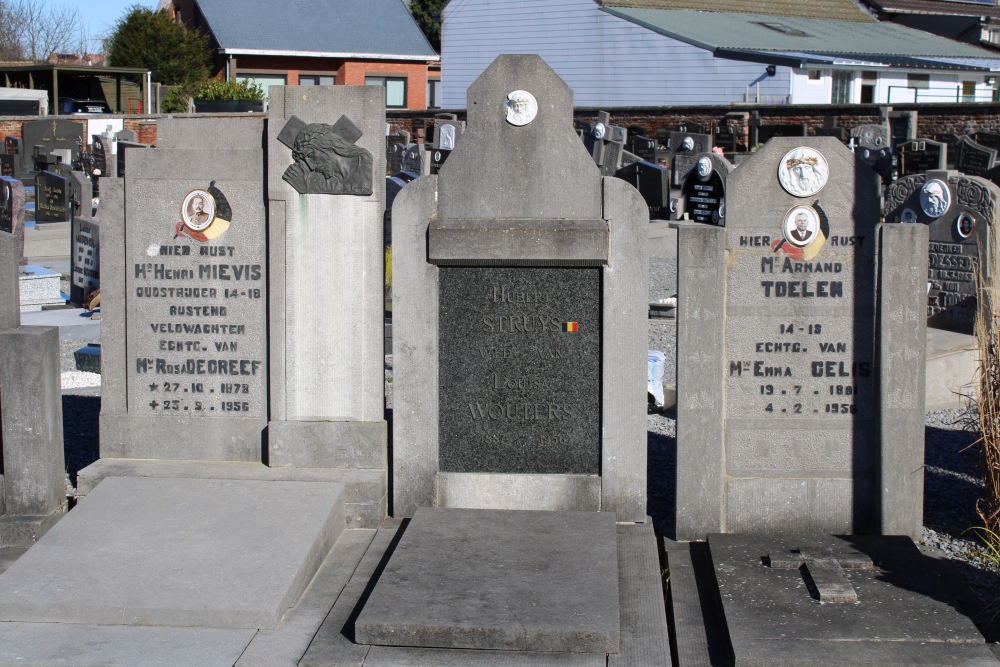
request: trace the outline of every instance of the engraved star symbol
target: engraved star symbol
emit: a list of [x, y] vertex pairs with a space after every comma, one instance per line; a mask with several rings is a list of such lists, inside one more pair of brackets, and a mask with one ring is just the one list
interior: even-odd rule
[[150, 389], [150, 391], [155, 391], [158, 389], [158, 385], [157, 383], [153, 383], [149, 385]]
[[150, 407], [155, 410], [158, 407], [159, 403], [154, 400], [149, 403]]

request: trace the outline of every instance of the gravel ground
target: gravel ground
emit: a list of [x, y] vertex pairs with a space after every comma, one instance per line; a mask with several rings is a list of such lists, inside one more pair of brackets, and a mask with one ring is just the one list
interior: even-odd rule
[[[997, 566], [985, 557], [981, 543], [969, 529], [982, 523], [974, 510], [983, 486], [977, 467], [973, 444], [978, 436], [964, 426], [970, 416], [960, 409], [928, 413], [926, 417], [925, 499], [924, 508], [925, 526], [922, 542], [943, 551], [984, 603], [1000, 600], [1000, 577]], [[676, 421], [670, 414], [647, 415], [649, 469], [648, 478], [649, 513], [659, 534], [674, 535], [671, 515], [674, 504], [673, 489], [676, 466]], [[63, 391], [64, 436], [69, 480], [75, 484], [76, 472], [98, 458], [97, 439], [100, 404], [99, 387], [82, 387]], [[676, 325], [673, 319], [650, 323], [649, 347], [664, 352], [666, 359], [665, 380], [674, 382]], [[656, 301], [676, 293], [676, 263], [674, 259], [650, 258], [650, 301]], [[61, 342], [61, 366], [63, 371], [75, 371], [73, 352], [88, 341]], [[385, 357], [386, 399], [391, 424], [392, 392], [392, 356]]]

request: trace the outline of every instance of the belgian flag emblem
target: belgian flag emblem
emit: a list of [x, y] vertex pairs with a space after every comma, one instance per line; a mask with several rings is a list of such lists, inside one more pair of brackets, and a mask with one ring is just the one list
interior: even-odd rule
[[575, 322], [568, 322], [564, 323], [564, 331], [573, 333], [578, 332], [579, 327], [579, 323], [574, 321]]

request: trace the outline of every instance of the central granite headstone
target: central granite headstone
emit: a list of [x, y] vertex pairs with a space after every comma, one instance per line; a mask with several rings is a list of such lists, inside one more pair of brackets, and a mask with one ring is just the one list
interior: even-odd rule
[[646, 229], [649, 211], [639, 192], [619, 178], [603, 176], [572, 129], [572, 98], [569, 89], [538, 56], [500, 56], [469, 90], [467, 130], [439, 174], [414, 181], [398, 195], [393, 208], [394, 516], [410, 516], [420, 506], [504, 509], [611, 511], [622, 521], [645, 521], [645, 428], [642, 414], [646, 340]]
[[920, 534], [922, 513], [923, 357], [923, 295], [926, 267], [926, 230], [917, 226], [879, 226], [879, 189], [877, 175], [833, 137], [773, 139], [728, 176], [726, 228], [686, 225], [679, 230], [677, 531], [680, 539], [696, 539], [713, 530], [760, 533], [790, 530], [827, 533], [876, 532]]
[[442, 472], [469, 472], [598, 474], [600, 469], [600, 270], [595, 268], [537, 268], [443, 267], [440, 272], [440, 459]]

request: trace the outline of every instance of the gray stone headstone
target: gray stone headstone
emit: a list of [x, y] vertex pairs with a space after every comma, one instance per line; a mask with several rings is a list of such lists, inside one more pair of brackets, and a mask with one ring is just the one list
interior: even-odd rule
[[[268, 365], [266, 330], [267, 284], [267, 249], [262, 196], [263, 154], [259, 143], [243, 149], [224, 148], [227, 121], [216, 120], [189, 132], [190, 148], [129, 149], [129, 172], [122, 200], [119, 188], [123, 179], [104, 179], [100, 237], [102, 300], [110, 305], [102, 324], [103, 383], [101, 425], [102, 458], [182, 459], [230, 461], [261, 461], [261, 438], [267, 423]], [[246, 120], [240, 125], [255, 124], [259, 136], [263, 135], [263, 121]]]
[[59, 334], [57, 327], [20, 327], [20, 294], [19, 279], [24, 240], [24, 186], [19, 180], [5, 176], [0, 178], [0, 266], [4, 267], [0, 282], [0, 421], [1, 438], [0, 464], [0, 547], [28, 547], [47, 530], [66, 507], [62, 417], [62, 404], [60, 399]]
[[[368, 87], [320, 86], [311, 88], [277, 87], [270, 88], [268, 139], [269, 248], [272, 266], [287, 267], [272, 274], [269, 333], [271, 357], [270, 419], [268, 426], [268, 459], [270, 466], [385, 470], [387, 426], [384, 417], [384, 272], [383, 220], [385, 195], [384, 96], [380, 89]], [[295, 123], [354, 127], [347, 136], [357, 151], [367, 151], [374, 163], [371, 194], [313, 192], [302, 194], [284, 176], [296, 157], [285, 137]]]
[[70, 159], [66, 162], [73, 162], [79, 159], [84, 133], [84, 123], [69, 120], [56, 119], [50, 120], [27, 121], [22, 124], [22, 146], [30, 148], [26, 151], [21, 152], [22, 165], [25, 173], [33, 171], [32, 158], [33, 147], [40, 146], [40, 155], [47, 155], [57, 150], [69, 151]]
[[678, 301], [677, 536], [687, 540], [714, 530], [753, 533], [800, 531], [810, 533], [886, 532], [919, 535], [922, 522], [924, 300], [926, 231], [922, 226], [878, 225], [880, 198], [877, 176], [835, 138], [774, 138], [729, 175], [726, 184], [726, 228], [682, 224], [678, 232]]
[[124, 129], [116, 133], [115, 137], [117, 141], [122, 141], [132, 143], [137, 143], [137, 135], [135, 131], [131, 130]]
[[645, 450], [642, 418], [646, 307], [645, 269], [647, 208], [637, 191], [617, 178], [603, 178], [573, 128], [571, 91], [538, 56], [500, 56], [469, 89], [467, 131], [439, 175], [412, 182], [397, 199], [393, 208], [394, 516], [409, 516], [420, 506], [609, 511], [622, 520], [645, 520]]
[[99, 250], [100, 236], [100, 226], [97, 220], [88, 216], [74, 216], [71, 227], [71, 241], [72, 245], [71, 260], [70, 302], [78, 306], [82, 305], [87, 296], [93, 291], [100, 288], [100, 254]]
[[35, 221], [40, 222], [60, 222], [70, 220], [72, 207], [68, 179], [56, 173], [49, 171], [42, 171], [35, 178]]
[[898, 148], [899, 157], [898, 162], [900, 177], [905, 176], [946, 169], [947, 161], [947, 144], [922, 138], [900, 144]]
[[862, 160], [866, 164], [879, 174], [884, 183], [890, 181], [892, 177], [893, 159], [888, 130], [885, 125], [873, 124], [868, 124], [855, 127], [850, 130], [848, 145]]
[[[905, 177], [886, 190], [886, 220], [892, 222], [915, 223], [929, 228], [929, 264], [927, 278], [927, 321], [929, 326], [972, 334], [977, 309], [976, 278], [981, 258], [990, 246], [990, 235], [996, 219], [997, 204], [1000, 188], [986, 179], [945, 171], [930, 171], [926, 173]], [[988, 265], [986, 275], [992, 275], [995, 267]]]
[[139, 149], [149, 148], [149, 145], [127, 141], [119, 139], [117, 143], [116, 164], [118, 177], [123, 178], [126, 176], [126, 156]]

